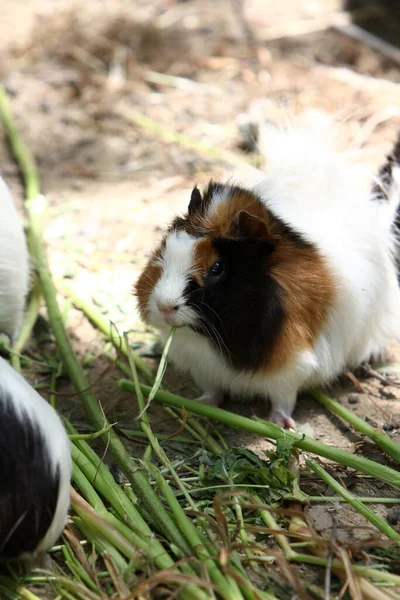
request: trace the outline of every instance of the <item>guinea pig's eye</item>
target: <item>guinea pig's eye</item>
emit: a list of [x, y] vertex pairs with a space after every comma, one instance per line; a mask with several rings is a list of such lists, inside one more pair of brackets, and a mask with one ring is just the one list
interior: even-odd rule
[[209, 273], [213, 276], [217, 276], [221, 274], [222, 274], [223, 270], [224, 270], [224, 266], [222, 261], [218, 261], [214, 263], [214, 264], [211, 268]]

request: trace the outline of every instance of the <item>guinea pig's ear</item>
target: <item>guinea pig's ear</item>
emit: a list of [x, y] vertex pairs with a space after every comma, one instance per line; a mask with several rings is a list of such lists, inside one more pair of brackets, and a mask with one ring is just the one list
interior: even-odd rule
[[279, 241], [280, 236], [273, 234], [270, 230], [268, 223], [263, 219], [244, 210], [242, 210], [235, 215], [233, 226], [233, 233], [244, 238], [255, 238], [267, 241], [271, 244], [275, 244]]
[[200, 209], [203, 201], [201, 194], [199, 190], [196, 185], [191, 194], [191, 198], [190, 201], [188, 208], [188, 212], [190, 216]]

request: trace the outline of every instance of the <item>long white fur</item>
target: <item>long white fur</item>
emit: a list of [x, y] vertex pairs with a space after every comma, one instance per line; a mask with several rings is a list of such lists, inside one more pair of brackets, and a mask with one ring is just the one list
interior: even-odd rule
[[[319, 119], [315, 125], [284, 130], [265, 126], [261, 136], [261, 148], [265, 158], [266, 172], [255, 176], [253, 188], [269, 208], [313, 243], [325, 259], [335, 282], [335, 298], [327, 319], [312, 349], [298, 351], [293, 361], [272, 375], [235, 372], [223, 359], [207, 339], [186, 327], [177, 330], [170, 349], [170, 357], [178, 367], [190, 373], [207, 398], [215, 396], [222, 389], [243, 396], [258, 394], [270, 397], [275, 412], [285, 418], [291, 416], [298, 390], [326, 383], [340, 374], [346, 366], [353, 367], [375, 355], [382, 354], [392, 341], [400, 338], [400, 292], [394, 258], [397, 243], [391, 228], [400, 199], [399, 186], [400, 170], [395, 168], [393, 185], [387, 203], [373, 202], [371, 191], [373, 175], [335, 149], [334, 128], [327, 121]], [[169, 295], [175, 289], [181, 293], [188, 274], [170, 268], [176, 262], [182, 265], [183, 257], [188, 257], [186, 244], [177, 241], [163, 267], [163, 276], [153, 293], [163, 294], [163, 282], [168, 281]], [[167, 327], [158, 320], [157, 324], [165, 334]], [[153, 316], [152, 301], [150, 297], [149, 308]], [[218, 196], [215, 205], [222, 200]]]
[[[60, 473], [60, 483], [57, 504], [51, 525], [38, 547], [38, 551], [48, 550], [56, 541], [65, 525], [69, 505], [71, 470], [72, 466], [69, 440], [61, 421], [54, 409], [29, 385], [27, 381], [8, 364], [5, 360], [0, 357], [0, 397], [10, 395], [12, 400], [12, 404], [16, 417], [22, 422], [30, 421], [34, 426], [34, 430], [40, 432], [47, 445], [51, 471], [55, 475], [58, 466]], [[24, 441], [15, 439], [15, 444], [20, 445]]]
[[29, 257], [26, 240], [22, 224], [9, 190], [4, 180], [0, 177], [0, 299], [0, 333], [6, 333], [14, 340], [17, 335], [22, 323], [26, 297], [29, 289]]

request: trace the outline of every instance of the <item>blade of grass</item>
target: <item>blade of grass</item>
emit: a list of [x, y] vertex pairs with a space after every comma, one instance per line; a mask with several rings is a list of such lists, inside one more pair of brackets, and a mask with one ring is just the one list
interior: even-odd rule
[[[345, 451], [321, 443], [306, 437], [306, 436], [282, 429], [269, 422], [258, 420], [252, 420], [219, 408], [201, 403], [193, 400], [189, 400], [167, 392], [159, 390], [155, 396], [155, 400], [175, 407], [184, 408], [189, 411], [222, 422], [231, 427], [248, 431], [270, 439], [276, 439], [286, 438], [292, 441], [296, 447], [331, 460], [345, 466], [353, 468], [365, 474], [385, 482], [394, 487], [400, 487], [400, 473], [384, 465], [377, 464], [373, 461], [357, 456]], [[121, 380], [116, 384], [123, 389], [135, 394], [135, 388], [133, 382], [126, 380]], [[150, 388], [142, 383], [141, 387], [145, 395], [149, 393]]]
[[383, 431], [378, 430], [334, 400], [319, 390], [312, 390], [311, 395], [326, 408], [330, 411], [344, 419], [358, 431], [365, 435], [375, 443], [380, 449], [400, 463], [400, 446], [394, 441]]
[[[175, 482], [188, 503], [192, 510], [197, 511], [196, 505], [189, 494], [184, 483], [180, 479], [172, 465], [168, 457], [160, 445], [157, 439], [153, 434], [147, 413], [147, 409], [151, 402], [152, 398], [150, 393], [147, 404], [145, 405], [142, 391], [141, 390], [136, 366], [130, 351], [128, 340], [126, 335], [125, 339], [128, 350], [128, 357], [135, 386], [139, 409], [140, 413], [138, 418], [140, 422], [142, 430], [147, 434], [150, 443], [153, 449], [160, 461], [170, 472]], [[161, 383], [165, 367], [168, 350], [174, 334], [174, 330], [172, 330], [164, 350], [154, 385], [152, 389], [153, 398]]]
[[[138, 417], [138, 420], [142, 419], [144, 414], [147, 410], [161, 385], [167, 364], [167, 358], [170, 346], [172, 342], [175, 332], [175, 328], [171, 328], [168, 338], [164, 347], [154, 383], [148, 396], [147, 404], [140, 408], [140, 413]], [[133, 351], [129, 347], [127, 336], [125, 336], [124, 339], [127, 349], [131, 370], [135, 362]], [[136, 390], [139, 390], [139, 381], [136, 373], [137, 384]], [[148, 421], [145, 422], [149, 425]]]
[[400, 546], [400, 536], [389, 524], [367, 507], [357, 498], [350, 492], [346, 489], [330, 475], [319, 465], [314, 461], [305, 459], [306, 464], [336, 493], [352, 506], [380, 531], [385, 534], [388, 538], [396, 540], [397, 545]]

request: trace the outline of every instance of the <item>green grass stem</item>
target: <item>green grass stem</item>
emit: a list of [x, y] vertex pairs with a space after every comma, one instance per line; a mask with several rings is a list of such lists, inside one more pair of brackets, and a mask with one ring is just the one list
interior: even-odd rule
[[400, 547], [400, 535], [383, 519], [366, 506], [348, 490], [346, 489], [330, 475], [319, 465], [314, 461], [306, 459], [306, 464], [336, 493], [339, 495], [381, 532], [387, 536], [388, 538], [396, 540], [396, 544]]
[[198, 558], [205, 564], [212, 580], [218, 588], [219, 594], [226, 600], [242, 600], [243, 597], [237, 585], [231, 578], [227, 578], [220, 570], [214, 559], [210, 555], [209, 551], [205, 546], [194, 524], [188, 518], [168, 483], [160, 474], [157, 468], [153, 465], [149, 465], [149, 469], [159, 485], [162, 495], [166, 500], [169, 505], [177, 523], [188, 542]]
[[361, 418], [348, 409], [319, 390], [314, 390], [310, 394], [326, 408], [346, 421], [358, 431], [370, 439], [383, 451], [388, 455], [400, 463], [400, 445], [391, 439], [384, 431], [378, 430], [373, 427]]
[[[248, 431], [269, 439], [289, 438], [299, 448], [359, 471], [365, 474], [385, 482], [394, 487], [400, 488], [400, 472], [383, 465], [378, 464], [373, 461], [352, 454], [346, 451], [335, 448], [293, 432], [284, 430], [269, 422], [249, 419], [222, 409], [178, 396], [164, 391], [159, 390], [156, 395], [155, 400], [175, 407], [184, 408], [190, 412], [222, 422], [231, 427]], [[120, 380], [117, 386], [135, 394], [135, 388], [133, 382], [126, 380]], [[150, 389], [147, 385], [141, 385], [142, 389], [145, 395], [149, 393]]]
[[18, 336], [18, 337], [10, 351], [11, 357], [11, 364], [16, 371], [21, 372], [20, 356], [31, 335], [32, 331], [37, 319], [39, 313], [42, 295], [39, 282], [36, 282], [31, 292], [27, 309], [25, 313], [23, 324]]

